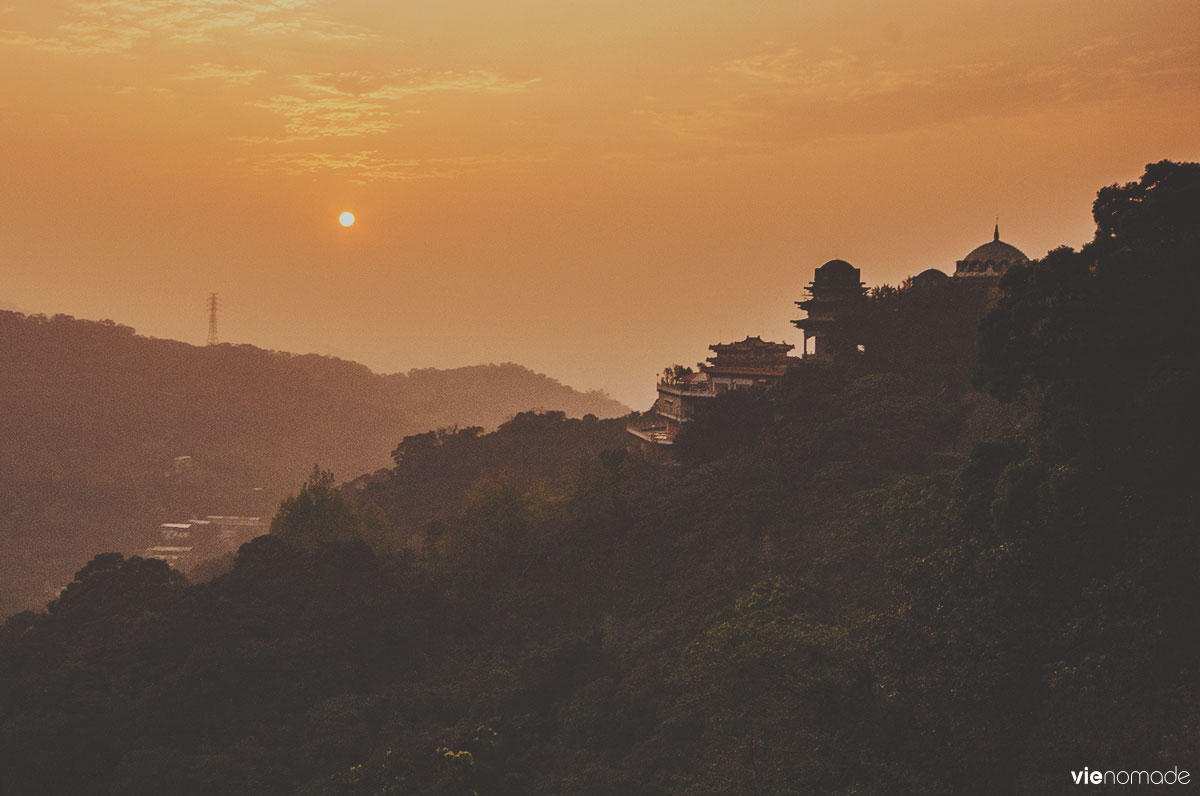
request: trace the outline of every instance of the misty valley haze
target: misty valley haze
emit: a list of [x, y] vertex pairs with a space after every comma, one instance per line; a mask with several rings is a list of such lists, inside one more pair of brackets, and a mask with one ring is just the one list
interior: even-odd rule
[[268, 523], [282, 497], [298, 488], [315, 463], [347, 479], [389, 465], [391, 451], [404, 435], [445, 426], [497, 426], [517, 413], [533, 409], [560, 409], [572, 415], [622, 416], [629, 409], [600, 393], [583, 394], [514, 364], [378, 375], [357, 364], [325, 357], [289, 355], [244, 345], [195, 346], [137, 336], [132, 328], [59, 316], [51, 318], [0, 312], [0, 367], [6, 380], [0, 394], [0, 479], [6, 486], [0, 521], [0, 605], [9, 611], [42, 605], [92, 555], [102, 549], [139, 553], [157, 542], [157, 524], [210, 515], [260, 516]]

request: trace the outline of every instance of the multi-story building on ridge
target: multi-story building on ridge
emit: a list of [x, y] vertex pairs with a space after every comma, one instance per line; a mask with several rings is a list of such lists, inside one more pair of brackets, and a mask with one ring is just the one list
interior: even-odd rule
[[793, 360], [788, 353], [794, 349], [792, 344], [768, 342], [755, 335], [734, 343], [726, 344], [720, 343], [710, 346], [713, 356], [699, 367], [716, 393], [732, 389], [759, 387], [766, 388], [772, 386], [785, 376]]
[[683, 424], [695, 418], [703, 405], [723, 393], [736, 389], [770, 388], [785, 376], [794, 358], [787, 354], [795, 347], [789, 344], [765, 341], [758, 337], [748, 337], [742, 341], [726, 344], [720, 342], [709, 347], [714, 354], [694, 372], [689, 368], [668, 369], [657, 385], [658, 397], [652, 409], [629, 424], [626, 429], [634, 438], [653, 445], [671, 445]]

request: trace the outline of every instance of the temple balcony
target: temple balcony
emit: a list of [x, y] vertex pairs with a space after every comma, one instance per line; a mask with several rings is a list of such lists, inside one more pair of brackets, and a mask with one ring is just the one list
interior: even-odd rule
[[626, 429], [629, 434], [646, 442], [658, 445], [672, 445], [678, 429], [658, 420], [657, 423], [653, 417], [644, 416], [628, 423]]
[[658, 382], [657, 389], [660, 393], [666, 393], [681, 396], [706, 398], [717, 396], [711, 382], [690, 383], [681, 381], [663, 381]]

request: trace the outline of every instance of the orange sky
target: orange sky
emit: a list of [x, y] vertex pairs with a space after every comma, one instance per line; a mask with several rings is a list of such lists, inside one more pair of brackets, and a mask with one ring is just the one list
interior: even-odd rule
[[[150, 335], [204, 342], [206, 293], [222, 294], [222, 339], [278, 349], [335, 354], [387, 371], [514, 360], [581, 388], [601, 387], [641, 409], [648, 405], [661, 367], [703, 358], [707, 344], [754, 335], [799, 342], [789, 320], [814, 267], [835, 256], [853, 261], [869, 284], [894, 283], [930, 265], [952, 270], [954, 261], [989, 237], [998, 214], [1003, 238], [1032, 256], [1091, 237], [1090, 203], [1098, 186], [1137, 178], [1148, 160], [1200, 158], [1200, 5], [1194, 0], [1059, 2], [916, 2], [665, 0], [338, 0], [93, 0], [0, 2], [0, 307], [118, 320]], [[343, 208], [359, 217], [349, 231], [336, 224]]]

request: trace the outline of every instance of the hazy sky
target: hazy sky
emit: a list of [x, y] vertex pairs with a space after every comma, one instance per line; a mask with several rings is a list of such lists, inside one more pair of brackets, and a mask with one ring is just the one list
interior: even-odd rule
[[[835, 256], [859, 265], [868, 284], [890, 283], [930, 266], [945, 268], [990, 236], [997, 215], [1003, 238], [1032, 256], [1091, 237], [1090, 203], [1100, 185], [1137, 179], [1148, 160], [1200, 158], [1200, 4], [1196, 0], [945, 2], [625, 0], [101, 0], [0, 2], [0, 304], [119, 321], [154, 336], [204, 342], [206, 293], [220, 292], [222, 338], [276, 349], [336, 354], [384, 371], [514, 360], [581, 388], [601, 387], [641, 409], [648, 405], [661, 367], [703, 358], [708, 343], [754, 335], [799, 342], [789, 322], [814, 267]], [[346, 208], [359, 218], [349, 230], [336, 222]]]

